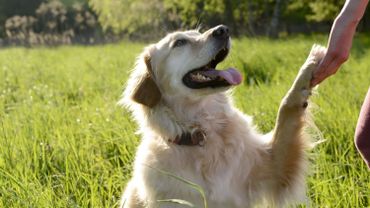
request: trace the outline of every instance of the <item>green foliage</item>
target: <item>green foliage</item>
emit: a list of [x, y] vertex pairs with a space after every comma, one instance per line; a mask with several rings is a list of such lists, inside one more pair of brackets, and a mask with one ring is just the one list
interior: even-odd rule
[[10, 0], [12, 1], [6, 0], [0, 0], [0, 37], [3, 36], [5, 32], [4, 27], [6, 19], [12, 16], [17, 15], [22, 16], [26, 15], [26, 16], [30, 15], [34, 15], [36, 8], [41, 4], [42, 0]]
[[[304, 32], [308, 30], [315, 31], [316, 27], [310, 27], [310, 25], [319, 25], [329, 27], [328, 23], [332, 21], [339, 12], [345, 1], [343, 0], [293, 0], [289, 1], [285, 0], [196, 0], [192, 1], [184, 0], [107, 0], [11, 0], [13, 1], [0, 0], [0, 37], [5, 35], [5, 30], [4, 26], [6, 19], [16, 15], [21, 17], [26, 16], [36, 16], [36, 10], [41, 4], [46, 5], [57, 4], [58, 1], [62, 2], [60, 8], [64, 7], [68, 10], [76, 4], [84, 5], [85, 10], [98, 15], [98, 20], [99, 24], [94, 24], [98, 31], [100, 30], [100, 24], [108, 35], [114, 34], [120, 36], [122, 35], [135, 38], [144, 39], [151, 39], [158, 38], [170, 31], [181, 29], [192, 29], [202, 26], [211, 27], [220, 24], [227, 24], [235, 35], [269, 35], [277, 38], [279, 32], [283, 32], [297, 31], [293, 28], [301, 28], [296, 32]], [[370, 22], [364, 21], [364, 28], [369, 28]], [[369, 16], [370, 12], [364, 18]]]
[[253, 18], [253, 22], [260, 20], [264, 14], [270, 12], [268, 7], [274, 4], [269, 2], [260, 6], [262, 0], [247, 1], [210, 0], [199, 0], [193, 1], [181, 0], [177, 1], [165, 0], [155, 0], [150, 2], [143, 0], [90, 0], [90, 5], [99, 15], [99, 20], [105, 30], [111, 29], [117, 33], [122, 32], [129, 35], [141, 33], [148, 33], [150, 30], [152, 37], [156, 32], [159, 37], [168, 31], [180, 28], [195, 28], [203, 24], [210, 26], [222, 23], [229, 24], [236, 30], [247, 31], [241, 27], [248, 24], [248, 17]]
[[324, 21], [333, 20], [338, 14], [344, 3], [344, 0], [333, 0], [327, 1], [315, 0], [317, 1], [309, 2], [308, 4], [312, 11], [312, 14], [308, 15], [307, 14], [307, 19], [309, 20], [318, 21], [316, 22]]
[[67, 19], [66, 14], [67, 16], [67, 8], [62, 2], [55, 0], [46, 3], [42, 3], [37, 9], [36, 12], [36, 16], [38, 20], [39, 26], [38, 30], [48, 33], [61, 33], [65, 31], [66, 30], [65, 25]]
[[192, 1], [182, 0], [178, 1], [164, 0], [164, 7], [167, 11], [171, 11], [173, 13], [170, 15], [174, 16], [178, 15], [178, 21], [177, 19], [178, 24], [183, 24], [182, 26], [194, 27], [203, 21], [208, 23], [211, 19], [216, 22], [223, 22], [220, 20], [224, 19], [224, 15], [225, 7], [223, 0], [200, 0]]
[[5, 26], [8, 44], [34, 45], [41, 44], [51, 45], [58, 44], [67, 44], [72, 42], [85, 43], [92, 43], [94, 40], [96, 31], [100, 29], [94, 13], [86, 5], [78, 3], [73, 4], [71, 7], [68, 7], [58, 0], [53, 0], [45, 3], [41, 3], [39, 7], [36, 10], [34, 16], [18, 16], [18, 15], [8, 18], [5, 23]]
[[[16, 48], [4, 49], [0, 51], [0, 207], [116, 207], [126, 182], [130, 179], [135, 149], [139, 142], [139, 136], [135, 134], [137, 128], [130, 117], [129, 113], [116, 105], [122, 93], [122, 88], [137, 56], [145, 45], [128, 42], [118, 44], [90, 47], [72, 46], [49, 49], [45, 48], [32, 49]], [[336, 75], [323, 83], [318, 90], [318, 95], [313, 97], [314, 118], [326, 141], [312, 150], [310, 175], [308, 179], [308, 194], [312, 207], [370, 207], [369, 173], [353, 143], [353, 136], [359, 110], [369, 85], [370, 69], [370, 38], [366, 34], [355, 39], [351, 58]], [[267, 39], [249, 39], [245, 38], [233, 41], [233, 48], [228, 58], [219, 68], [234, 66], [244, 73], [245, 83], [235, 89], [233, 95], [236, 105], [244, 112], [254, 117], [255, 124], [264, 132], [270, 131], [274, 125], [276, 113], [280, 100], [289, 87], [314, 42], [324, 43], [326, 36], [316, 37], [297, 37], [284, 40], [274, 41]], [[249, 73], [257, 69], [259, 73]]]
[[[181, 0], [176, 1], [168, 0], [155, 0], [151, 1], [141, 0], [89, 0], [91, 6], [99, 15], [99, 20], [105, 29], [130, 35], [145, 34], [152, 32], [151, 35], [161, 36], [168, 31], [180, 28], [195, 28], [201, 25], [206, 25], [210, 27], [221, 23], [226, 24], [233, 30], [234, 34], [262, 34], [269, 29], [273, 18], [278, 21], [278, 27], [281, 18], [284, 25], [295, 24], [302, 24], [308, 21], [319, 22], [325, 22], [329, 20], [333, 20], [343, 4], [343, 0], [335, 0], [323, 1], [319, 0], [311, 1], [310, 0], [280, 1], [277, 7], [277, 1], [267, 0], [251, 0], [247, 1], [235, 0], [197, 0], [193, 1]], [[278, 14], [275, 18], [272, 14]]]
[[65, 6], [70, 7], [71, 7], [77, 4], [81, 4], [82, 5], [87, 4], [88, 0], [61, 0], [61, 1]]
[[143, 30], [146, 32], [150, 32], [150, 34], [147, 33], [146, 35], [152, 35], [159, 31], [163, 22], [163, 8], [160, 0], [150, 0], [152, 1], [136, 0], [90, 0], [91, 7], [95, 10], [99, 17], [99, 21], [102, 25], [104, 30], [111, 30], [116, 33], [124, 32], [125, 33], [131, 34], [134, 32], [139, 32]]
[[344, 4], [345, 0], [328, 0], [324, 1], [320, 0], [296, 0], [289, 3], [285, 14], [286, 16], [303, 18], [303, 20], [318, 22], [329, 21], [333, 21], [334, 19], [339, 13], [341, 9]]

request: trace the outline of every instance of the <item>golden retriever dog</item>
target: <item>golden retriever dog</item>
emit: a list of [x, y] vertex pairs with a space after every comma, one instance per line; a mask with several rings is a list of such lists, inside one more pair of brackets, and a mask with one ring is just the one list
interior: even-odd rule
[[[306, 120], [308, 100], [311, 93], [310, 82], [313, 71], [326, 52], [326, 48], [319, 46], [313, 47], [305, 63], [300, 70], [291, 88], [283, 99], [279, 109], [274, 130], [265, 136], [256, 130], [249, 117], [234, 107], [231, 98], [226, 91], [242, 82], [242, 75], [235, 69], [216, 70], [217, 65], [227, 57], [231, 46], [228, 27], [221, 25], [202, 33], [194, 30], [170, 33], [157, 43], [147, 47], [138, 58], [136, 65], [129, 79], [120, 103], [128, 107], [137, 123], [142, 139], [136, 154], [132, 179], [128, 183], [121, 201], [121, 208], [145, 208], [187, 207], [184, 203], [190, 203], [195, 207], [205, 207], [205, 202], [209, 208], [240, 208], [260, 206], [265, 207], [282, 207], [297, 201], [306, 200], [305, 185], [305, 176], [307, 161], [305, 153], [310, 143], [304, 131]], [[199, 185], [204, 190], [204, 197], [193, 187], [183, 180]]]

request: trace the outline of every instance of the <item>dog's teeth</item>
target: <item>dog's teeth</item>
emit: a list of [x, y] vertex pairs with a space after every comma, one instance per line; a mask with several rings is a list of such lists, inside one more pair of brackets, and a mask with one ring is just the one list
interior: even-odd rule
[[191, 74], [191, 78], [196, 81], [200, 81], [200, 82], [204, 81], [208, 81], [212, 80], [210, 78], [203, 75], [199, 73], [195, 73], [197, 74]]

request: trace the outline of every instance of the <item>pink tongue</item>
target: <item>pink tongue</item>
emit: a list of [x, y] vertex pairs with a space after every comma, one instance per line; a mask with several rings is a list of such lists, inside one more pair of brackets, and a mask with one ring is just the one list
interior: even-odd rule
[[237, 85], [241, 83], [242, 81], [242, 75], [234, 68], [229, 68], [225, 70], [215, 70], [205, 71], [204, 74], [210, 76], [219, 76], [225, 79], [229, 84], [233, 85]]
[[233, 68], [229, 68], [226, 70], [219, 71], [219, 76], [223, 77], [225, 80], [229, 82], [229, 84], [236, 85], [240, 84], [242, 82], [242, 78], [241, 74], [235, 69]]

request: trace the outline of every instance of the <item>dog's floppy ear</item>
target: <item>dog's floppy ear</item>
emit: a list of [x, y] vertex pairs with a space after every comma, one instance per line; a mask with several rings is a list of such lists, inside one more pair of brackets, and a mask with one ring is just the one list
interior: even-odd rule
[[151, 59], [150, 55], [148, 53], [143, 56], [143, 57], [146, 67], [146, 71], [138, 82], [136, 87], [133, 91], [132, 95], [132, 99], [136, 102], [142, 104], [151, 108], [153, 107], [160, 101], [161, 97], [161, 93], [157, 85], [154, 80], [154, 76], [152, 68]]

